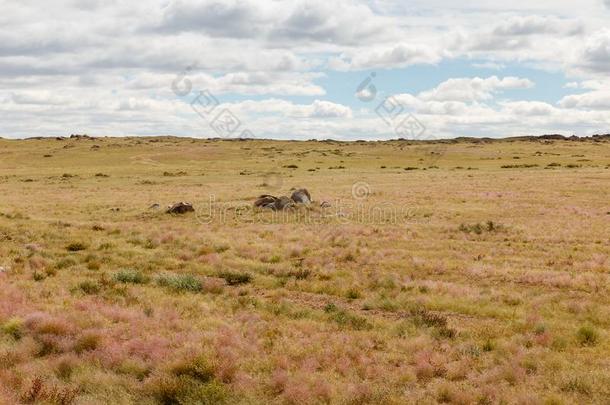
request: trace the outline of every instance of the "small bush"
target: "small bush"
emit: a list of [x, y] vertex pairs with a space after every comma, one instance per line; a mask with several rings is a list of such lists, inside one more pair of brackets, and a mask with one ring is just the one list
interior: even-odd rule
[[373, 327], [366, 318], [357, 315], [351, 314], [344, 310], [338, 308], [333, 304], [329, 304], [325, 307], [324, 311], [330, 314], [330, 320], [335, 322], [341, 326], [348, 327], [355, 330], [369, 330], [373, 328]]
[[354, 288], [350, 288], [346, 293], [346, 297], [349, 299], [356, 299], [361, 298], [362, 294], [361, 293], [358, 289]]
[[87, 333], [78, 339], [74, 346], [74, 351], [79, 354], [83, 352], [88, 351], [95, 350], [99, 346], [101, 339], [99, 335], [92, 333]]
[[272, 264], [276, 264], [281, 262], [282, 258], [280, 255], [275, 255], [270, 258], [269, 258], [268, 262]]
[[87, 280], [80, 283], [79, 282], [78, 288], [83, 292], [86, 294], [96, 294], [100, 291], [100, 287], [98, 283], [93, 281]]
[[583, 395], [589, 395], [592, 393], [592, 389], [589, 383], [583, 379], [578, 377], [575, 377], [570, 379], [561, 386], [562, 391], [573, 392], [579, 393]]
[[19, 318], [11, 318], [2, 325], [2, 332], [12, 337], [13, 339], [18, 340], [23, 336], [23, 321]]
[[304, 280], [308, 278], [311, 274], [311, 270], [307, 269], [300, 268], [296, 268], [291, 270], [286, 273], [286, 276], [296, 278], [294, 279], [300, 280]]
[[467, 233], [474, 233], [479, 235], [485, 232], [494, 232], [502, 230], [503, 226], [492, 221], [487, 221], [486, 223], [466, 224], [461, 224], [458, 229], [462, 232]]
[[413, 316], [413, 320], [416, 326], [422, 326], [422, 325], [435, 328], [434, 335], [438, 338], [446, 338], [450, 339], [454, 338], [457, 334], [456, 330], [448, 326], [447, 318], [444, 316], [430, 312], [424, 308], [419, 308], [411, 311], [411, 315]]
[[246, 284], [251, 282], [252, 278], [250, 274], [245, 273], [241, 273], [229, 271], [223, 271], [219, 272], [217, 276], [224, 279], [230, 286], [237, 285]]
[[157, 280], [158, 285], [171, 288], [177, 291], [181, 291], [200, 292], [203, 288], [202, 284], [198, 279], [191, 275], [161, 275]]
[[70, 257], [66, 257], [62, 259], [55, 263], [55, 267], [58, 269], [62, 269], [71, 267], [77, 264], [76, 260], [74, 258]]
[[416, 325], [424, 325], [430, 327], [447, 327], [447, 320], [445, 316], [435, 314], [423, 308], [419, 308], [411, 311], [411, 314]]
[[187, 376], [204, 383], [211, 381], [214, 377], [215, 368], [204, 356], [197, 356], [196, 357], [183, 359], [172, 366], [171, 371], [176, 377]]
[[143, 284], [147, 283], [149, 279], [141, 273], [137, 271], [131, 270], [122, 270], [115, 274], [114, 277], [115, 280], [122, 283]]
[[149, 381], [146, 387], [146, 391], [156, 399], [158, 403], [165, 404], [187, 404], [210, 405], [220, 405], [228, 403], [228, 392], [225, 386], [221, 383], [215, 380], [206, 383], [202, 383], [187, 376], [178, 377], [171, 375], [162, 375]]
[[151, 372], [151, 367], [147, 365], [141, 360], [130, 359], [126, 359], [117, 367], [117, 371], [122, 374], [127, 374], [135, 377], [140, 381], [144, 380]]
[[490, 352], [494, 350], [496, 346], [495, 342], [489, 339], [485, 341], [485, 342], [482, 346], [482, 350], [485, 352]]
[[223, 253], [231, 248], [227, 245], [226, 244], [222, 244], [214, 247], [214, 251], [217, 253]]
[[55, 368], [55, 373], [60, 379], [64, 380], [68, 380], [72, 375], [78, 363], [75, 357], [65, 357], [58, 362]]
[[80, 242], [73, 242], [66, 246], [66, 250], [70, 251], [71, 252], [75, 252], [85, 250], [87, 249], [87, 247], [84, 243]]
[[581, 346], [594, 346], [598, 343], [599, 337], [599, 333], [591, 326], [586, 325], [580, 328], [577, 332], [577, 340]]

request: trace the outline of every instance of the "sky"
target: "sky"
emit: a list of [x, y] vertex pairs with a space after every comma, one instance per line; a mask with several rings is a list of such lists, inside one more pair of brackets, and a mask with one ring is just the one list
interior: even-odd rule
[[403, 1], [309, 0], [148, 0], [131, 2], [115, 0], [0, 0], [0, 137], [9, 138], [87, 134], [95, 136], [158, 135], [292, 139], [436, 139], [462, 136], [489, 137], [553, 134], [580, 136], [610, 132], [610, 0], [513, 0], [509, 2], [428, 0]]

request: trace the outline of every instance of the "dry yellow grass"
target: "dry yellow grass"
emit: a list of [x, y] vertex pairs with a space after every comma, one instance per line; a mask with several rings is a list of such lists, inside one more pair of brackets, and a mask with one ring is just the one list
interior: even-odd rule
[[[175, 138], [0, 140], [0, 401], [56, 403], [513, 403], [607, 403], [610, 393], [610, 288], [610, 142], [532, 141], [411, 145], [405, 142], [356, 143], [192, 140]], [[258, 194], [289, 194], [291, 187], [307, 187], [317, 202], [328, 201], [330, 208], [304, 207], [280, 215], [251, 208]], [[165, 215], [163, 208], [176, 201], [192, 201], [198, 212], [181, 216]], [[162, 209], [148, 209], [157, 202]]]

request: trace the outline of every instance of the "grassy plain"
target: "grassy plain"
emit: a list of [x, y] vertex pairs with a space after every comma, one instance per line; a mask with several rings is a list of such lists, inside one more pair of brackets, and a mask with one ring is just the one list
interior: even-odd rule
[[[0, 140], [0, 403], [148, 404], [297, 403], [363, 404], [368, 403], [543, 404], [608, 403], [610, 396], [610, 142], [541, 140], [412, 145], [407, 142], [360, 143], [196, 140], [173, 138], [101, 138], [93, 139]], [[330, 208], [302, 207], [283, 215], [253, 209], [251, 204], [259, 194], [289, 194], [291, 187], [307, 187], [316, 202], [328, 201]], [[194, 203], [197, 213], [180, 216], [165, 215], [164, 207], [180, 200]]]

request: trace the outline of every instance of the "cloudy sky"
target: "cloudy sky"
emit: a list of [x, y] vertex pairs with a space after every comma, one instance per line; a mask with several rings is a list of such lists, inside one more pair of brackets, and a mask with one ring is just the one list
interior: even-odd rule
[[9, 138], [76, 134], [111, 135], [245, 136], [290, 139], [385, 139], [403, 137], [505, 136], [552, 133], [586, 135], [610, 131], [610, 0], [513, 0], [509, 2], [428, 0], [292, 0], [154, 0], [138, 1], [104, 0], [0, 0], [0, 136]]

